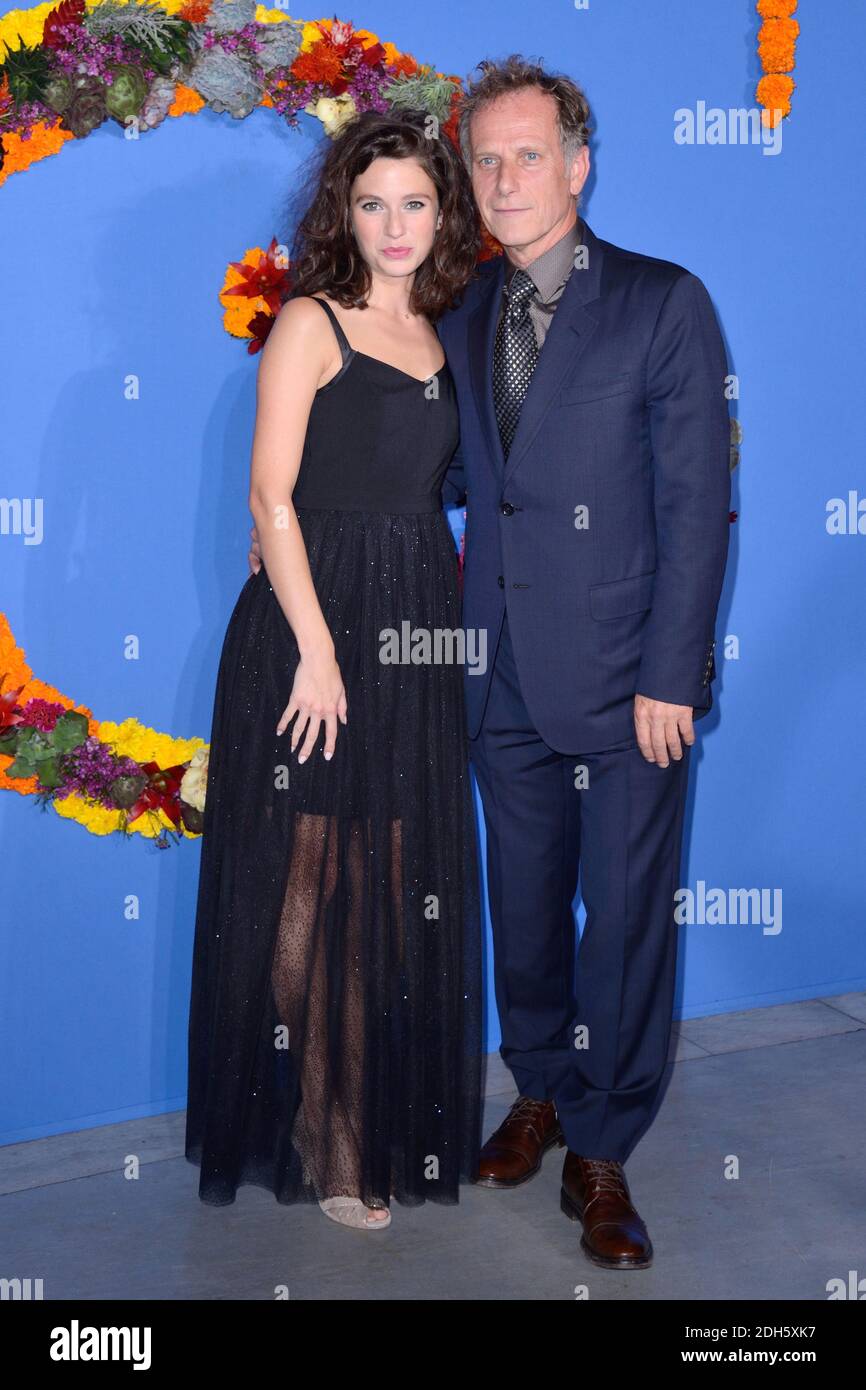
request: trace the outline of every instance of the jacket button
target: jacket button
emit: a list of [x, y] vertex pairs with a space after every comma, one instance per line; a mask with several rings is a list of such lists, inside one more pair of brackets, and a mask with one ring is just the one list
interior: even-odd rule
[[506, 502], [501, 503], [500, 508], [502, 515], [509, 516], [514, 513], [515, 509], [512, 503], [506, 501]]
[[504, 577], [500, 574], [497, 581], [500, 588], [505, 588], [505, 582]]

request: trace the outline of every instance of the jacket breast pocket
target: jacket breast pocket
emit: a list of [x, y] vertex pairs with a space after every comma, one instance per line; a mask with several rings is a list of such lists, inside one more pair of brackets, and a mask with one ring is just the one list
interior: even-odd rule
[[602, 584], [591, 586], [589, 592], [590, 613], [594, 619], [601, 621], [618, 618], [643, 611], [651, 607], [655, 575], [654, 571]]
[[632, 374], [628, 371], [603, 380], [591, 381], [582, 381], [563, 388], [559, 396], [560, 405], [579, 404], [628, 392], [632, 389]]

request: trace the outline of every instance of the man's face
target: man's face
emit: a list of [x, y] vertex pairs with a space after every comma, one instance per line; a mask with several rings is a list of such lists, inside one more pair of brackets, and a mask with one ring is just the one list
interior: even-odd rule
[[496, 99], [473, 115], [470, 125], [472, 187], [485, 226], [518, 265], [525, 265], [552, 246], [576, 219], [576, 198], [589, 174], [589, 151], [584, 146], [567, 169], [558, 132], [556, 103], [553, 97], [532, 87]]

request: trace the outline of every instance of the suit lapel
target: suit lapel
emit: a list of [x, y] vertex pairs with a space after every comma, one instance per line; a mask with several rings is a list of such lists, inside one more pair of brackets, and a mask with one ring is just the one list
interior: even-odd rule
[[[503, 476], [506, 484], [527, 453], [535, 435], [554, 402], [564, 378], [586, 351], [599, 321], [584, 307], [599, 297], [604, 253], [600, 243], [586, 224], [582, 221], [586, 265], [576, 264], [570, 275], [554, 312], [527, 391]], [[491, 367], [491, 402], [492, 398], [492, 371]]]
[[582, 243], [587, 247], [585, 269], [578, 264], [571, 273], [555, 310], [526, 394], [507, 463], [502, 450], [493, 399], [493, 352], [505, 273], [505, 256], [501, 257], [498, 269], [493, 273], [470, 317], [468, 329], [468, 349], [473, 392], [492, 464], [498, 479], [506, 483], [527, 453], [535, 434], [552, 405], [566, 373], [585, 353], [598, 320], [584, 307], [599, 297], [604, 253], [602, 245], [582, 218]]
[[495, 414], [492, 384], [493, 374], [493, 353], [496, 329], [500, 309], [505, 269], [505, 257], [501, 255], [496, 273], [491, 273], [478, 303], [470, 316], [468, 328], [468, 356], [473, 391], [489, 454], [497, 477], [501, 477], [505, 462]]

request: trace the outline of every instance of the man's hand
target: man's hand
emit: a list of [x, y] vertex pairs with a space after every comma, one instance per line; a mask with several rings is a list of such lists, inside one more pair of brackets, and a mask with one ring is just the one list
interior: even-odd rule
[[260, 544], [259, 544], [257, 528], [254, 524], [249, 531], [252, 538], [252, 544], [248, 556], [251, 574], [256, 574], [261, 568], [262, 561]]
[[638, 744], [643, 755], [649, 761], [666, 768], [669, 764], [669, 753], [677, 762], [683, 758], [682, 742], [689, 746], [695, 743], [693, 721], [693, 707], [659, 701], [636, 693], [634, 704], [634, 720]]

